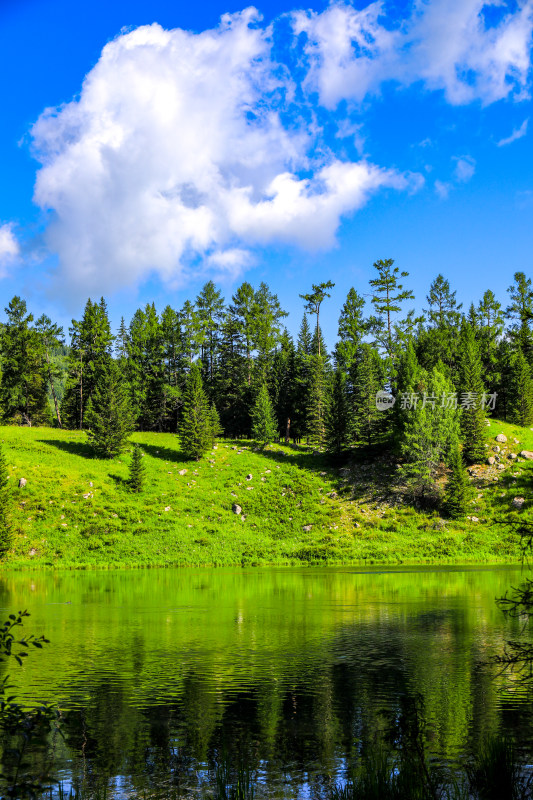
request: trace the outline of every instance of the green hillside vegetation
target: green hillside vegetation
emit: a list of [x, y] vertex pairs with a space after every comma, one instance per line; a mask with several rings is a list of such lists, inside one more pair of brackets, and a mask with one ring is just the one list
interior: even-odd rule
[[[519, 539], [515, 527], [494, 522], [533, 520], [531, 505], [527, 500], [520, 510], [513, 506], [514, 497], [528, 497], [533, 462], [509, 454], [533, 449], [533, 430], [493, 420], [485, 428], [487, 456], [499, 445], [500, 464], [472, 466], [469, 479], [474, 493], [468, 514], [461, 520], [448, 520], [405, 502], [405, 486], [399, 481], [396, 461], [387, 455], [353, 461], [340, 469], [305, 445], [272, 445], [262, 450], [249, 440], [220, 440], [205, 457], [197, 462], [184, 458], [177, 435], [142, 432], [134, 433], [124, 454], [112, 460], [95, 459], [85, 432], [47, 428], [1, 427], [0, 437], [9, 475], [11, 545], [5, 559], [9, 567], [41, 566], [96, 567], [186, 565], [246, 565], [515, 562], [520, 558]], [[135, 494], [129, 485], [133, 444], [140, 444], [145, 471], [143, 492]], [[508, 443], [497, 445], [494, 437], [503, 432]], [[21, 477], [28, 481], [24, 487], [17, 486]]]

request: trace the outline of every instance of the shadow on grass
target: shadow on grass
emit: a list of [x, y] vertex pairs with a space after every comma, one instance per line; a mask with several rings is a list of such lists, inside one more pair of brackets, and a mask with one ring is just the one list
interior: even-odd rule
[[188, 459], [186, 455], [178, 447], [176, 450], [158, 445], [152, 445], [141, 443], [139, 444], [140, 449], [148, 455], [154, 458], [169, 462], [178, 463], [186, 462], [197, 463], [195, 459]]
[[72, 455], [76, 455], [88, 459], [93, 459], [96, 457], [93, 450], [89, 444], [85, 442], [67, 442], [59, 440], [50, 440], [44, 439], [42, 440], [36, 440], [40, 443], [47, 444]]

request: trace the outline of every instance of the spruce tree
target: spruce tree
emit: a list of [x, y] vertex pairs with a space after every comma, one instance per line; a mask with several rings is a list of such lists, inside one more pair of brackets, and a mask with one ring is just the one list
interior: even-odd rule
[[100, 366], [99, 379], [93, 390], [86, 416], [86, 423], [89, 427], [88, 440], [99, 458], [115, 458], [123, 450], [129, 436], [133, 429], [133, 421], [129, 408], [127, 392], [120, 369], [115, 361], [108, 357], [107, 363]]
[[458, 443], [457, 441], [451, 449], [449, 462], [450, 474], [446, 485], [444, 499], [443, 507], [447, 515], [454, 519], [461, 517], [466, 513], [472, 493]]
[[355, 445], [374, 445], [381, 438], [386, 414], [378, 409], [376, 405], [376, 395], [383, 387], [381, 364], [378, 352], [367, 343], [363, 343], [354, 362], [350, 371], [351, 391], [350, 438]]
[[327, 291], [335, 286], [334, 282], [328, 281], [316, 285], [312, 284], [312, 293], [304, 294], [300, 294], [300, 297], [305, 300], [306, 304], [305, 306], [307, 313], [316, 315], [316, 338], [318, 350], [317, 354], [320, 358], [322, 354], [320, 328], [319, 321], [320, 307], [325, 298], [331, 296]]
[[394, 259], [377, 260], [373, 265], [378, 272], [378, 277], [369, 281], [372, 292], [371, 300], [379, 317], [381, 330], [378, 336], [378, 342], [385, 350], [389, 358], [393, 358], [398, 333], [404, 325], [401, 321], [393, 324], [393, 316], [401, 310], [402, 304], [405, 300], [414, 299], [412, 291], [404, 288], [403, 284], [399, 283], [399, 278], [408, 277], [408, 273], [404, 271], [400, 272], [398, 267], [393, 267]]
[[482, 378], [482, 367], [479, 348], [471, 325], [465, 322], [461, 329], [458, 378], [459, 399], [462, 406], [461, 413], [461, 430], [463, 441], [463, 456], [467, 464], [481, 463], [485, 458], [485, 412], [481, 402], [483, 397], [484, 389]]
[[198, 460], [212, 447], [213, 441], [212, 427], [213, 423], [211, 412], [203, 387], [199, 363], [195, 362], [191, 365], [184, 392], [182, 415], [179, 427], [179, 433], [182, 449], [186, 456]]
[[220, 418], [215, 403], [213, 402], [210, 407], [210, 421], [211, 443], [211, 447], [215, 442], [216, 438], [223, 434], [223, 429], [221, 425]]
[[266, 385], [262, 384], [259, 390], [252, 412], [252, 434], [255, 440], [264, 447], [269, 444], [278, 437], [278, 433], [274, 411]]
[[522, 426], [529, 426], [533, 424], [533, 384], [530, 367], [522, 351], [518, 351], [512, 360], [511, 372], [512, 404], [512, 414], [513, 420]]
[[10, 547], [11, 541], [11, 534], [8, 516], [9, 512], [8, 474], [7, 469], [7, 465], [3, 454], [3, 450], [0, 444], [0, 558], [4, 557]]
[[326, 437], [326, 447], [329, 453], [335, 456], [340, 456], [347, 447], [348, 443], [348, 408], [346, 392], [346, 379], [344, 374], [340, 367], [338, 367], [334, 376], [332, 389], [327, 411], [325, 423]]
[[143, 456], [141, 449], [138, 444], [135, 444], [133, 450], [130, 466], [129, 485], [132, 491], [139, 494], [143, 489], [145, 474], [145, 468], [142, 460]]
[[315, 354], [310, 357], [309, 390], [306, 419], [306, 433], [311, 444], [320, 449], [324, 447], [326, 440], [326, 418], [328, 403], [328, 392], [326, 368], [326, 360], [324, 355]]

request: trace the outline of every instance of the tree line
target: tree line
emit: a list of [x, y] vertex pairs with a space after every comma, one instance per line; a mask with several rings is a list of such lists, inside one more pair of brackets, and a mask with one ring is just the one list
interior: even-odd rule
[[[128, 325], [123, 318], [113, 334], [105, 301], [87, 300], [81, 319], [72, 321], [67, 345], [63, 330], [44, 314], [35, 321], [21, 297], [11, 299], [0, 332], [0, 413], [3, 422], [87, 429], [99, 455], [112, 455], [120, 448], [125, 432], [133, 430], [179, 431], [185, 451], [197, 458], [211, 446], [215, 436], [254, 437], [265, 444], [275, 438], [302, 440], [338, 456], [361, 448], [392, 447], [397, 452], [406, 484], [418, 498], [432, 494], [439, 465], [463, 462], [474, 463], [484, 457], [483, 420], [493, 407], [497, 417], [524, 425], [533, 424], [533, 331], [533, 289], [524, 272], [515, 272], [505, 307], [489, 289], [465, 311], [442, 274], [432, 281], [422, 313], [407, 308], [415, 296], [405, 283], [409, 276], [388, 259], [374, 262], [375, 274], [369, 283], [370, 314], [363, 294], [351, 288], [340, 312], [337, 344], [328, 352], [321, 330], [320, 314], [334, 284], [323, 281], [301, 296], [304, 313], [296, 341], [283, 324], [287, 314], [267, 284], [242, 283], [227, 304], [212, 280], [206, 283], [194, 301], [187, 300], [179, 311], [168, 305], [159, 315], [153, 303], [135, 311]], [[392, 393], [397, 402], [386, 414], [377, 407], [376, 395], [380, 390]]]

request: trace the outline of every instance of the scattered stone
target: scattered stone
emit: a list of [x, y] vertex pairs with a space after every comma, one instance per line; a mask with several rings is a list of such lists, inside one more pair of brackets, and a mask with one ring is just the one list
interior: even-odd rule
[[505, 469], [505, 465], [500, 463], [497, 465], [497, 469], [499, 470], [503, 470]]
[[231, 449], [233, 450], [237, 450], [237, 447], [236, 446], [232, 446]]
[[361, 527], [360, 524], [361, 523], [355, 522], [354, 525], [355, 528], [359, 528]]
[[246, 478], [247, 481], [252, 480], [253, 477], [251, 473], [247, 475]]
[[167, 512], [171, 510], [171, 508], [172, 507], [168, 506], [163, 509]]
[[90, 488], [91, 487], [93, 487], [93, 483], [91, 480], [89, 483]]
[[522, 450], [520, 453], [520, 455], [521, 457], [526, 459], [531, 460], [533, 459], [533, 451]]
[[507, 442], [507, 438], [505, 434], [501, 433], [495, 437], [495, 441], [501, 443], [505, 443]]
[[271, 474], [271, 470], [269, 469], [268, 468], [265, 472], [265, 474]]
[[471, 516], [470, 519], [473, 522], [479, 522], [479, 518], [478, 518], [475, 516]]
[[93, 497], [93, 493], [91, 492], [88, 493], [83, 495], [84, 500], [85, 499], [90, 499], [88, 498]]
[[512, 506], [517, 509], [521, 509], [525, 503], [525, 499], [522, 497], [514, 497], [512, 501]]
[[312, 530], [312, 525], [304, 525], [303, 527], [303, 531], [308, 532]]
[[177, 473], [181, 476], [187, 474], [188, 469], [182, 469]]
[[516, 444], [520, 443], [519, 442], [519, 440], [515, 438], [513, 438], [513, 442]]
[[29, 556], [33, 557], [34, 556], [35, 556], [37, 552], [35, 548], [32, 548], [29, 552]]
[[517, 458], [517, 455], [514, 453], [509, 453], [507, 457], [509, 460], [513, 460]]
[[20, 478], [18, 486], [20, 487], [18, 488], [23, 488], [25, 487], [27, 483], [27, 479], [23, 478]]
[[254, 487], [248, 486], [250, 487], [246, 487], [246, 490], [253, 490]]
[[496, 445], [492, 447], [493, 452], [498, 453], [500, 453], [501, 449], [498, 445]]
[[496, 459], [492, 456], [491, 456], [487, 458], [487, 464], [492, 466], [493, 465], [495, 464]]
[[323, 471], [318, 474], [321, 476], [326, 476], [327, 474], [327, 473]]
[[114, 518], [118, 518], [118, 514], [114, 513], [111, 516]]
[[242, 507], [236, 503], [232, 505], [232, 510], [236, 515], [240, 515], [242, 512]]

